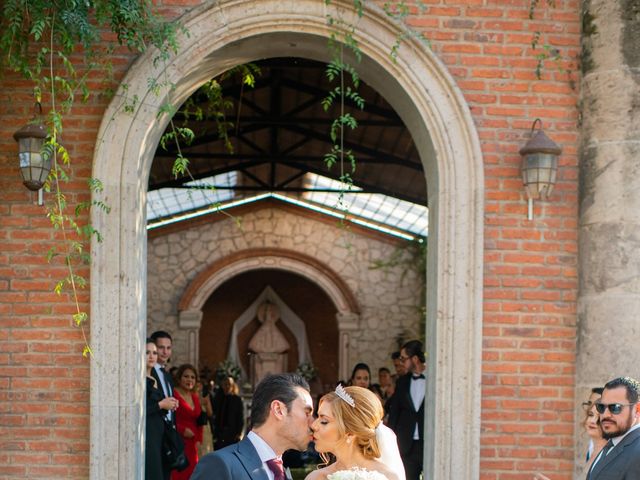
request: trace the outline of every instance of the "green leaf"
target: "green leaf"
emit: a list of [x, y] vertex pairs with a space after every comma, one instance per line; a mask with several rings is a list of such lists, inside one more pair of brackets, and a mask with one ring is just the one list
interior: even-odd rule
[[172, 169], [172, 173], [176, 179], [179, 175], [184, 175], [187, 169], [189, 163], [188, 159], [179, 154], [175, 160]]
[[[88, 320], [88, 316], [86, 312], [79, 312], [73, 315], [73, 319], [76, 325], [76, 326], [80, 326]], [[89, 348], [86, 345], [85, 348]]]

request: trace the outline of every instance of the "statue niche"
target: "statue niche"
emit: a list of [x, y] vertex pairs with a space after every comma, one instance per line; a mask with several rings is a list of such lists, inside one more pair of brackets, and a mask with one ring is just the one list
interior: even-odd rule
[[285, 337], [275, 324], [279, 318], [279, 308], [274, 304], [266, 301], [257, 308], [257, 316], [261, 326], [251, 339], [248, 346], [251, 353], [251, 382], [253, 386], [260, 382], [266, 375], [286, 372], [288, 367], [287, 362], [287, 353], [290, 347], [288, 342]]

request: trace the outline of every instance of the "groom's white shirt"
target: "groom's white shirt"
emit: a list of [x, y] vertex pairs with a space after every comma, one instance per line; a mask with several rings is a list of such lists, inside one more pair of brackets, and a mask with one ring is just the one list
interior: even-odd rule
[[252, 444], [256, 450], [259, 456], [262, 463], [262, 467], [265, 472], [270, 480], [274, 480], [274, 476], [273, 472], [269, 469], [266, 462], [277, 457], [276, 453], [273, 450], [260, 436], [253, 431], [250, 431], [247, 435], [247, 437]]

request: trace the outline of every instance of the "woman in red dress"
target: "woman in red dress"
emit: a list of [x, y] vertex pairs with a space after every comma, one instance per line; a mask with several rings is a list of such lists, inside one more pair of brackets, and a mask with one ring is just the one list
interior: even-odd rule
[[176, 374], [177, 384], [174, 391], [174, 395], [179, 403], [179, 407], [176, 411], [176, 427], [183, 440], [185, 447], [184, 451], [189, 463], [188, 468], [180, 472], [174, 470], [171, 475], [171, 480], [188, 480], [193, 472], [194, 468], [198, 461], [198, 445], [202, 440], [203, 427], [196, 422], [202, 411], [198, 392], [196, 388], [197, 382], [197, 373], [195, 367], [189, 364], [185, 364], [180, 366]]

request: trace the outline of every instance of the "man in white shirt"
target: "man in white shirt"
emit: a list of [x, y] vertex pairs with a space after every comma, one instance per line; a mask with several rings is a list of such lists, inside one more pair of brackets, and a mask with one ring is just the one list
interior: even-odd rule
[[288, 474], [283, 470], [281, 457], [284, 451], [291, 449], [305, 451], [312, 438], [313, 406], [308, 383], [300, 376], [293, 374], [279, 374], [265, 377], [257, 386], [252, 399], [251, 416], [252, 429], [242, 441], [206, 455], [200, 459], [190, 480], [287, 480]]
[[395, 392], [388, 402], [389, 410], [388, 425], [396, 434], [400, 452], [404, 465], [407, 480], [418, 480], [423, 470], [424, 432], [424, 404], [426, 389], [426, 378], [424, 374], [426, 369], [425, 356], [421, 342], [417, 340], [411, 340], [403, 345], [400, 358], [403, 362], [408, 373], [397, 380]]
[[[166, 397], [172, 397], [174, 385], [173, 380], [168, 370], [168, 366], [172, 352], [172, 336], [167, 332], [159, 330], [154, 332], [150, 337], [156, 345], [158, 354], [158, 360], [154, 367], [154, 371], [152, 373], [159, 382]], [[173, 416], [173, 412], [168, 412], [167, 417], [168, 420], [172, 420]]]
[[600, 415], [600, 420], [604, 438], [610, 440], [593, 462], [587, 480], [640, 480], [640, 383], [629, 377], [621, 377], [610, 381], [605, 386], [600, 399], [595, 402], [596, 409]]
[[[172, 378], [167, 369], [172, 352], [172, 337], [168, 332], [160, 330], [154, 332], [150, 338], [156, 345], [158, 356], [158, 360], [151, 372], [152, 376], [156, 378], [163, 391], [165, 398], [170, 398], [175, 402], [173, 410], [168, 410], [165, 417], [165, 419], [175, 426], [175, 411], [178, 407], [178, 402], [173, 396], [173, 390], [174, 386]], [[163, 478], [158, 480], [170, 480], [171, 474], [171, 467], [163, 462]]]

